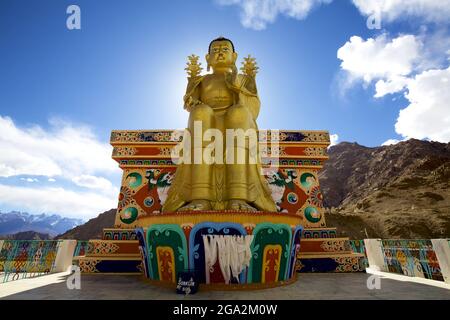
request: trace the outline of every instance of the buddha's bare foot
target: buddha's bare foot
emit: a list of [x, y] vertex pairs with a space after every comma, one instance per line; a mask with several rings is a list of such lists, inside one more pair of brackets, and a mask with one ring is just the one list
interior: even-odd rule
[[243, 200], [230, 200], [229, 204], [227, 209], [231, 210], [246, 211], [254, 212], [258, 210], [252, 206], [245, 201]]
[[193, 201], [186, 205], [178, 209], [177, 211], [194, 211], [211, 210], [211, 205], [209, 201], [205, 200], [193, 200]]

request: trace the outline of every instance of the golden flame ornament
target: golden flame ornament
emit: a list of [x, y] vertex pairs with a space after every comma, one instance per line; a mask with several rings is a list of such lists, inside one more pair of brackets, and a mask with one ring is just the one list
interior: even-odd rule
[[244, 61], [242, 62], [242, 66], [240, 69], [244, 74], [250, 77], [254, 78], [259, 69], [259, 68], [256, 63], [256, 59], [249, 55], [246, 57], [244, 57]]
[[201, 66], [201, 63], [199, 63], [199, 56], [193, 54], [189, 56], [188, 57], [187, 67], [185, 69], [187, 72], [189, 78], [194, 78], [198, 77], [203, 69]]

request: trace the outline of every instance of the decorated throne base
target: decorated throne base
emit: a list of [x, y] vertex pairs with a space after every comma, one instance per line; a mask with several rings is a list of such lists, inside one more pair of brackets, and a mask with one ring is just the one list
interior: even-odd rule
[[[190, 211], [181, 213], [166, 213], [159, 215], [143, 215], [138, 218], [136, 234], [139, 241], [145, 277], [152, 283], [168, 286], [175, 286], [178, 273], [189, 270], [195, 274], [196, 281], [204, 288], [215, 289], [253, 289], [277, 286], [292, 283], [296, 278], [297, 255], [300, 247], [300, 240], [303, 229], [299, 223], [299, 217], [294, 214], [282, 214], [275, 212], [212, 211]], [[240, 273], [238, 278], [226, 283], [220, 267], [219, 259], [210, 269], [205, 263], [205, 250], [203, 240], [203, 235], [209, 235], [240, 236], [253, 235], [253, 240], [250, 245], [251, 257], [249, 266]]]

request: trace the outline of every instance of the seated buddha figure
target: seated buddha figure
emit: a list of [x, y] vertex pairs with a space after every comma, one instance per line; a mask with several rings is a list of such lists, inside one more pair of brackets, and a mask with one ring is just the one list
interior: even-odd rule
[[[222, 133], [224, 149], [222, 153], [224, 158], [231, 152], [225, 148], [229, 145], [227, 139], [235, 139], [235, 136], [230, 137], [226, 134], [232, 129], [242, 132], [254, 131], [256, 138], [257, 127], [256, 120], [259, 113], [260, 103], [256, 87], [255, 77], [257, 68], [253, 58], [247, 57], [242, 69], [244, 73], [238, 73], [236, 66], [237, 55], [231, 40], [221, 37], [211, 41], [206, 59], [209, 72], [211, 67], [213, 72], [205, 75], [199, 75], [200, 67], [191, 67], [191, 71], [184, 100], [184, 107], [190, 113], [187, 130], [192, 138], [196, 125], [201, 124], [202, 135], [209, 129], [216, 129]], [[177, 170], [166, 201], [162, 207], [162, 212], [209, 210], [264, 211], [275, 212], [276, 206], [272, 198], [265, 178], [262, 174], [260, 157], [255, 157], [256, 161], [250, 161], [249, 151], [254, 150], [255, 146], [250, 146], [250, 138], [246, 136], [243, 145], [233, 144], [233, 155], [243, 151], [245, 161], [229, 161], [225, 159], [211, 163], [202, 162], [182, 163], [178, 164]], [[201, 144], [191, 143], [191, 154], [202, 154], [208, 143], [202, 140]], [[189, 64], [187, 69], [189, 74]]]

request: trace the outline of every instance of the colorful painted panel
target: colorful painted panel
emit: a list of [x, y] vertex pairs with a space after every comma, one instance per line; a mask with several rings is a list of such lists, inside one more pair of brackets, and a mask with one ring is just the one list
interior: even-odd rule
[[79, 240], [77, 243], [76, 247], [74, 251], [74, 257], [81, 256], [85, 256], [88, 246], [89, 241]]
[[311, 238], [309, 239], [303, 239], [301, 246], [301, 253], [347, 253], [351, 252], [351, 248], [349, 242], [347, 238]]
[[181, 130], [158, 130], [136, 131], [128, 130], [124, 131], [120, 130], [115, 130], [111, 132], [110, 141], [112, 145], [123, 143], [131, 143], [154, 142], [160, 143], [163, 142], [178, 142], [182, 141], [183, 131]]
[[308, 196], [298, 183], [298, 173], [296, 169], [277, 169], [274, 171], [268, 171], [266, 174], [266, 178], [269, 184], [273, 198], [277, 206], [277, 212], [296, 212], [306, 203]]
[[173, 224], [156, 224], [149, 227], [147, 231], [147, 246], [149, 261], [149, 274], [151, 279], [157, 280], [161, 280], [159, 271], [158, 254], [158, 247], [168, 247], [172, 248], [174, 256], [174, 271], [175, 277], [178, 272], [188, 269], [187, 242], [182, 229], [179, 225]]
[[323, 197], [320, 189], [317, 170], [308, 169], [286, 168], [278, 168], [276, 169], [265, 169], [266, 178], [274, 200], [277, 206], [277, 212], [283, 212], [296, 213], [303, 218], [302, 224], [307, 227], [325, 227], [325, 220], [323, 216]]
[[87, 247], [86, 256], [116, 256], [114, 257], [123, 256], [130, 256], [139, 255], [139, 248], [137, 240], [90, 240]]
[[280, 262], [282, 253], [282, 249], [281, 245], [266, 245], [264, 249], [263, 260], [262, 283], [267, 283], [274, 282], [278, 281], [280, 269]]
[[364, 257], [356, 256], [344, 256], [340, 257], [326, 257], [302, 258], [298, 260], [298, 271], [303, 273], [310, 272], [362, 272], [365, 270], [364, 263]]
[[135, 234], [139, 243], [139, 249], [141, 257], [144, 270], [144, 274], [146, 278], [149, 278], [149, 267], [148, 254], [147, 247], [145, 242], [145, 238], [146, 239], [144, 230], [142, 228], [138, 228], [135, 230]]
[[102, 239], [105, 240], [137, 240], [136, 235], [134, 232], [134, 229], [103, 229], [103, 234]]
[[319, 229], [304, 229], [302, 238], [306, 239], [311, 238], [336, 238], [337, 236], [336, 229], [334, 228], [326, 228], [322, 229], [318, 228]]
[[52, 272], [60, 242], [59, 240], [54, 241], [50, 240], [43, 241], [35, 240], [4, 240], [3, 245], [0, 251], [0, 269], [3, 273], [3, 282], [38, 276]]
[[300, 250], [300, 242], [303, 228], [299, 225], [294, 231], [293, 233], [290, 258], [288, 269], [288, 274], [287, 278], [290, 279], [294, 274], [296, 266], [297, 256], [299, 254]]
[[262, 282], [262, 271], [266, 261], [264, 261], [264, 252], [267, 245], [281, 245], [281, 250], [280, 267], [278, 279], [280, 281], [286, 280], [290, 254], [291, 250], [291, 244], [292, 232], [289, 226], [285, 224], [280, 224], [262, 223], [257, 225], [253, 231], [254, 237], [251, 247], [252, 252], [252, 256], [248, 273], [248, 283], [258, 283]]
[[[205, 256], [203, 239], [203, 235], [247, 235], [246, 231], [242, 225], [234, 223], [220, 223], [204, 222], [206, 223], [201, 223], [194, 226], [190, 233], [189, 246], [191, 251], [189, 255], [189, 262], [190, 268], [196, 271], [199, 283], [206, 283]], [[213, 267], [209, 275], [210, 281], [212, 283], [223, 283], [224, 280], [218, 261]], [[244, 283], [244, 275], [243, 272], [240, 276], [240, 282]]]
[[93, 258], [87, 258], [79, 260], [79, 266], [82, 273], [142, 273], [142, 262], [139, 258], [135, 260], [124, 259], [120, 259], [104, 260]]
[[138, 216], [146, 214], [160, 214], [161, 208], [165, 201], [174, 176], [175, 168], [167, 169], [126, 169], [123, 173], [122, 184], [119, 196], [118, 209], [115, 223], [116, 227], [122, 227], [131, 228], [135, 227]]
[[174, 268], [175, 264], [174, 257], [174, 253], [172, 248], [167, 246], [159, 246], [156, 250], [157, 260], [158, 264], [159, 280], [164, 281], [171, 282], [175, 282], [175, 272]]
[[384, 254], [385, 262], [389, 272], [397, 273], [412, 276], [436, 280], [440, 281], [444, 281], [438, 261], [432, 245], [431, 240], [382, 240], [382, 249]]
[[[137, 226], [137, 218], [142, 215], [160, 214], [161, 209], [166, 200], [175, 172], [176, 168], [165, 168], [161, 169], [125, 169], [123, 173], [123, 179], [119, 198], [117, 214], [115, 223], [116, 227], [127, 228], [133, 228]], [[280, 168], [266, 171], [266, 178], [278, 211], [285, 213], [296, 213], [303, 219], [302, 224], [307, 227], [325, 227], [325, 221], [323, 211], [322, 196], [319, 185], [316, 170], [285, 169]], [[104, 237], [120, 237], [123, 235], [110, 235], [105, 233]]]
[[[159, 143], [173, 143], [182, 141], [183, 134], [183, 130], [113, 130], [111, 133], [110, 142], [112, 145], [144, 143], [148, 142]], [[329, 132], [325, 131], [311, 131], [289, 130], [259, 130], [259, 141], [266, 141], [270, 142], [271, 140], [285, 143], [286, 142], [293, 142], [297, 143], [301, 142], [310, 143], [314, 142], [324, 144], [326, 147], [330, 142]]]
[[348, 243], [352, 251], [352, 252], [362, 254], [364, 254], [364, 258], [362, 261], [363, 265], [364, 263], [364, 268], [368, 268], [369, 265], [365, 248], [364, 240], [348, 240]]

